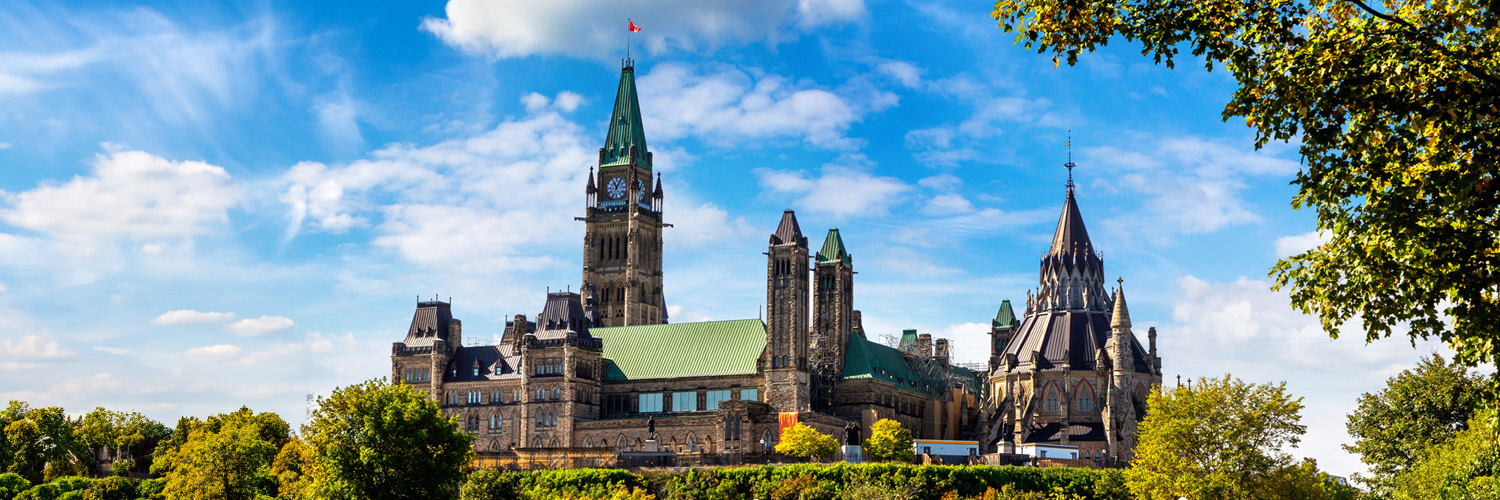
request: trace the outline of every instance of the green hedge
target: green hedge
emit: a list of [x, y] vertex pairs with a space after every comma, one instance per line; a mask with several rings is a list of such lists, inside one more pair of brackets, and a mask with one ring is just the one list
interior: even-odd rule
[[641, 498], [645, 492], [662, 500], [832, 500], [842, 498], [869, 500], [892, 498], [916, 500], [942, 500], [982, 498], [989, 490], [1004, 491], [998, 498], [1060, 498], [1090, 500], [1130, 500], [1119, 471], [1070, 468], [1050, 468], [884, 464], [840, 465], [807, 464], [691, 470], [684, 472], [634, 474], [618, 469], [591, 469], [521, 472], [477, 471], [463, 487], [463, 500], [494, 500], [504, 498], [575, 498], [580, 499]]

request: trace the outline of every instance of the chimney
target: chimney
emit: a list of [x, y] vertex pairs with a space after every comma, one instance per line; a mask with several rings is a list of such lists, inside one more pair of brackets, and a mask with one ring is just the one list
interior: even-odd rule
[[917, 356], [925, 359], [929, 359], [933, 356], [932, 347], [932, 335], [924, 333], [918, 336], [917, 350], [918, 350]]
[[935, 341], [935, 347], [934, 358], [940, 363], [945, 365], [948, 364], [950, 355], [949, 350], [949, 339], [942, 338]]

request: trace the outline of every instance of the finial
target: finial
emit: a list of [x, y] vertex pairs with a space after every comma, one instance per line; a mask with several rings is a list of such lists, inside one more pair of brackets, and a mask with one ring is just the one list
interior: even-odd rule
[[1074, 188], [1074, 184], [1072, 176], [1072, 169], [1076, 167], [1076, 164], [1072, 161], [1071, 154], [1071, 148], [1072, 144], [1071, 139], [1071, 129], [1068, 130], [1068, 139], [1065, 143], [1068, 153], [1068, 162], [1063, 165], [1068, 169], [1068, 180], [1066, 185], [1068, 190], [1071, 192]]
[[1123, 286], [1123, 278], [1121, 277], [1122, 278], [1117, 278], [1117, 282], [1121, 285], [1119, 286]]

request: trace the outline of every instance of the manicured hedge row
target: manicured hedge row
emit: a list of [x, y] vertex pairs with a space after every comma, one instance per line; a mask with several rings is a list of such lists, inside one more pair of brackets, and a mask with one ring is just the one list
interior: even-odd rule
[[504, 498], [645, 498], [648, 493], [662, 500], [831, 500], [841, 498], [872, 500], [891, 498], [918, 500], [944, 500], [978, 498], [1061, 498], [1087, 500], [1130, 500], [1119, 471], [1066, 468], [1045, 468], [884, 464], [840, 465], [807, 464], [691, 470], [686, 472], [648, 473], [638, 476], [619, 470], [592, 469], [527, 472], [477, 471], [464, 487], [464, 500], [495, 500]]

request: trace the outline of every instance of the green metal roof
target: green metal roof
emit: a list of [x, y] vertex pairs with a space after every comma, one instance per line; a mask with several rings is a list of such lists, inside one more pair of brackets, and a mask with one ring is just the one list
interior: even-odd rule
[[608, 361], [603, 381], [615, 381], [737, 375], [751, 375], [757, 373], [757, 362], [766, 346], [765, 324], [759, 319], [738, 320], [601, 328], [591, 328], [589, 334], [603, 340], [603, 355]]
[[898, 352], [905, 352], [911, 354], [915, 354], [917, 350], [918, 334], [916, 329], [904, 329], [898, 347]]
[[993, 326], [1000, 327], [1010, 327], [1015, 328], [1019, 323], [1016, 318], [1009, 300], [1005, 298], [1002, 303], [993, 322]]
[[846, 251], [837, 227], [830, 228], [822, 248], [817, 255], [817, 263], [821, 264], [841, 261], [846, 265], [852, 265], [852, 258]]
[[636, 149], [635, 164], [651, 169], [643, 127], [632, 66], [624, 66], [622, 73], [612, 116], [608, 128], [608, 132], [604, 146], [604, 158], [600, 166], [618, 165], [631, 163], [629, 156], [630, 146], [634, 145]]
[[900, 389], [918, 393], [926, 393], [922, 389], [920, 377], [908, 367], [906, 361], [898, 350], [881, 344], [869, 341], [856, 335], [850, 335], [843, 371], [843, 380], [873, 379], [891, 383]]

